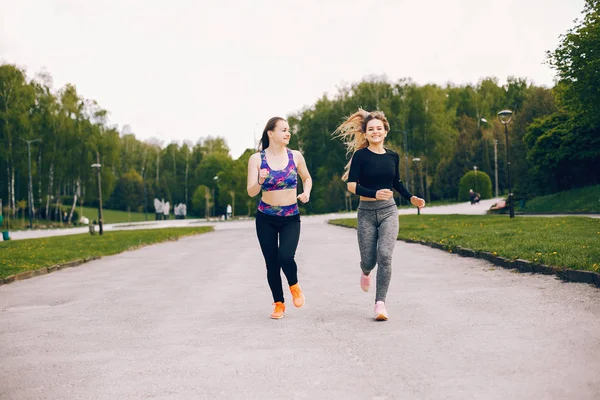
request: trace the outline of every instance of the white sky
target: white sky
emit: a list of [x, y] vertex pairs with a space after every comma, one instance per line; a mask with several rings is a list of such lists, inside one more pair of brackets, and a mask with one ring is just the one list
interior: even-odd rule
[[53, 76], [55, 89], [72, 82], [83, 97], [95, 100], [110, 113], [110, 122], [121, 126], [128, 124], [139, 139], [157, 137], [165, 143], [187, 139], [196, 142], [201, 136], [225, 136], [235, 159], [259, 137], [267, 120], [276, 115], [284, 117], [314, 103], [325, 93], [335, 94], [340, 84], [357, 82], [371, 75], [386, 75], [390, 81], [409, 76], [418, 84], [475, 83], [483, 77], [494, 76], [504, 83], [509, 75], [528, 78], [538, 85], [552, 86], [554, 73], [544, 62], [546, 50], [555, 50], [561, 35], [574, 25], [573, 20], [581, 15], [583, 0], [366, 0], [221, 0], [217, 1], [191, 0], [0, 0], [0, 60], [25, 67], [30, 77], [44, 68]]

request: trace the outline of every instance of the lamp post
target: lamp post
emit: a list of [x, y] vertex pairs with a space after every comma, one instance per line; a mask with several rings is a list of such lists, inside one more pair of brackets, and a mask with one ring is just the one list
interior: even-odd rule
[[28, 151], [28, 160], [29, 172], [28, 195], [29, 220], [29, 229], [32, 229], [33, 207], [33, 193], [32, 184], [31, 163], [30, 148], [30, 144], [34, 142], [41, 141], [40, 139], [27, 140], [20, 138], [27, 143]]
[[101, 171], [101, 165], [99, 162], [99, 155], [97, 152], [97, 163], [90, 165], [96, 174], [98, 190], [98, 216], [99, 234], [102, 235], [103, 233], [103, 227], [102, 204], [101, 181], [100, 169]]
[[475, 186], [475, 191], [477, 194], [477, 166], [473, 166], [474, 171], [475, 175], [475, 181], [474, 188]]
[[[417, 164], [417, 171], [420, 183], [421, 191], [421, 196], [419, 197], [423, 196], [422, 192], [423, 192], [422, 180], [420, 168], [420, 163], [421, 159], [419, 158], [413, 158], [412, 161]], [[420, 207], [418, 207], [418, 215], [420, 215]], [[416, 188], [417, 184], [416, 186], [415, 184], [415, 190]]]
[[[213, 186], [212, 190], [213, 204], [213, 217], [216, 216], [216, 202], [215, 193], [215, 189]], [[215, 182], [215, 188], [218, 184], [218, 182], [219, 178], [218, 175], [214, 175], [213, 179]]]
[[508, 110], [503, 110], [498, 113], [499, 120], [504, 124], [505, 129], [506, 147], [506, 158], [507, 170], [508, 188], [509, 192], [508, 194], [509, 206], [509, 210], [510, 218], [514, 218], [514, 214], [513, 195], [511, 186], [510, 163], [509, 139], [508, 132], [508, 124], [511, 122], [513, 113], [512, 111], [507, 109]]

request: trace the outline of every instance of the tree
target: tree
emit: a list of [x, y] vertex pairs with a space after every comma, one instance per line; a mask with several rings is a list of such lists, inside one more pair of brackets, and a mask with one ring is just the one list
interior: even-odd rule
[[27, 114], [33, 103], [33, 88], [27, 83], [24, 71], [14, 65], [8, 64], [0, 65], [0, 137], [2, 144], [2, 157], [5, 161], [7, 175], [8, 199], [8, 205], [14, 215], [16, 211], [15, 176], [16, 167], [15, 162], [17, 160], [15, 151], [16, 141], [20, 134], [27, 134], [30, 128]]
[[120, 209], [129, 211], [133, 210], [138, 211], [142, 211], [143, 197], [143, 181], [141, 175], [132, 169], [130, 171], [122, 175], [118, 182], [115, 190], [112, 195], [111, 204], [112, 208]]
[[600, 0], [585, 0], [583, 15], [581, 19], [575, 21], [576, 25], [565, 34], [561, 36], [562, 40], [557, 49], [547, 54], [547, 61], [557, 72], [559, 78], [563, 84], [558, 86], [558, 99], [562, 106], [585, 119], [585, 121], [593, 126], [600, 126]]
[[[561, 37], [562, 41], [556, 50], [548, 53], [547, 62], [556, 70], [560, 80], [554, 89], [559, 108], [550, 116], [538, 118], [528, 127], [524, 140], [527, 145], [527, 158], [531, 163], [539, 191], [544, 192], [568, 189], [600, 182], [600, 76], [598, 72], [600, 68], [600, 0], [586, 0], [583, 12], [583, 18], [575, 21], [576, 25]], [[554, 174], [555, 179], [551, 179], [549, 174]]]
[[210, 198], [210, 189], [203, 185], [201, 185], [196, 188], [192, 197], [192, 206], [191, 210], [195, 215], [199, 217], [206, 216], [210, 205], [208, 204], [207, 197]]

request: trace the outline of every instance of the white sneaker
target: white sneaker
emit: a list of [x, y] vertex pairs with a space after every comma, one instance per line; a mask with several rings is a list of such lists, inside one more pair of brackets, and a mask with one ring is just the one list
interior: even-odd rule
[[377, 301], [375, 305], [375, 320], [380, 321], [387, 321], [388, 319], [388, 315], [385, 304], [383, 301]]

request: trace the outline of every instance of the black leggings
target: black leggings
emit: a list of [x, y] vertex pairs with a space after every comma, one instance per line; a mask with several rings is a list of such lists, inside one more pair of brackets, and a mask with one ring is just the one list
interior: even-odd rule
[[298, 245], [300, 233], [300, 218], [299, 214], [288, 216], [282, 216], [268, 215], [258, 210], [256, 218], [256, 230], [261, 249], [266, 262], [267, 276], [268, 283], [272, 293], [274, 302], [284, 302], [284, 298], [282, 286], [281, 271], [282, 269], [290, 287], [298, 282], [297, 275], [297, 266], [294, 257]]

